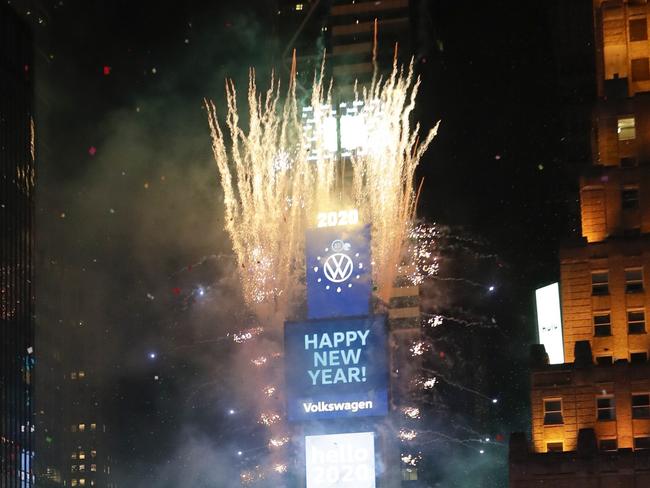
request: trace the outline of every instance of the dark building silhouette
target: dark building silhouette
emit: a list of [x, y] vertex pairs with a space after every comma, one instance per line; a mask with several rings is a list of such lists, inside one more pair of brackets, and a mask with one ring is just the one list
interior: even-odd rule
[[35, 362], [34, 329], [33, 268], [32, 264], [33, 232], [34, 152], [32, 60], [32, 39], [30, 31], [8, 6], [0, 5], [0, 258], [0, 484], [4, 488], [34, 486], [31, 466], [34, 455], [34, 433], [33, 370]]

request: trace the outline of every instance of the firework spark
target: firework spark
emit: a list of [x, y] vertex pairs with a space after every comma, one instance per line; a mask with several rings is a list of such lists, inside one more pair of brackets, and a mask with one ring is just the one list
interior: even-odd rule
[[419, 408], [415, 407], [403, 407], [402, 411], [406, 417], [413, 419], [419, 419], [420, 417], [420, 412]]
[[417, 432], [414, 430], [407, 430], [404, 429], [400, 430], [399, 435], [400, 440], [405, 441], [410, 441], [414, 440], [417, 436]]
[[239, 332], [233, 334], [233, 341], [240, 344], [248, 341], [259, 335], [263, 332], [263, 327], [256, 327], [254, 328], [246, 329]]
[[260, 415], [259, 419], [259, 423], [268, 426], [275, 424], [281, 420], [281, 416], [276, 413], [272, 412], [262, 412]]
[[285, 445], [289, 440], [289, 438], [287, 437], [280, 437], [278, 438], [273, 438], [269, 440], [269, 447], [281, 447]]

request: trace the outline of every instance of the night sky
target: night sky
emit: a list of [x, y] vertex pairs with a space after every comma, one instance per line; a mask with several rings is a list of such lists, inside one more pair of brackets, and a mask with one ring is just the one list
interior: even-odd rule
[[[37, 47], [36, 84], [38, 163], [37, 236], [39, 308], [36, 328], [82, 321], [96, 331], [97, 345], [83, 345], [101, 373], [103, 397], [112, 430], [118, 480], [124, 486], [222, 486], [238, 479], [241, 457], [235, 453], [255, 446], [260, 433], [251, 425], [254, 392], [241, 392], [233, 368], [236, 350], [225, 335], [245, 323], [234, 284], [228, 237], [223, 231], [223, 209], [202, 99], [207, 96], [223, 107], [225, 77], [232, 77], [242, 91], [249, 66], [255, 66], [262, 81], [277, 62], [272, 2], [42, 1], [42, 8], [29, 1], [8, 2], [33, 26]], [[453, 406], [437, 410], [436, 427], [465, 422], [499, 438], [484, 458], [454, 446], [455, 462], [439, 466], [431, 486], [505, 486], [508, 432], [527, 429], [527, 346], [535, 340], [533, 290], [558, 278], [557, 250], [561, 240], [578, 234], [577, 174], [590, 149], [579, 131], [568, 130], [569, 112], [589, 99], [589, 61], [567, 72], [569, 54], [588, 52], [587, 18], [573, 26], [557, 13], [558, 2], [535, 3], [507, 0], [491, 2], [426, 1], [425, 42], [418, 49], [423, 86], [417, 115], [425, 128], [442, 119], [440, 130], [418, 173], [425, 178], [419, 214], [438, 223], [444, 231], [442, 276], [464, 278], [466, 284], [439, 282], [426, 291], [433, 302], [444, 295], [444, 310], [469, 317], [487, 317], [491, 326], [475, 330], [456, 324], [457, 331], [436, 337], [443, 352], [457, 359], [447, 367], [459, 383], [500, 401], [497, 407], [475, 404], [480, 419], [452, 419]], [[573, 52], [562, 44], [571, 31]], [[477, 347], [470, 335], [490, 339]], [[442, 398], [464, 398], [450, 389]], [[448, 450], [439, 441], [430, 448]]]

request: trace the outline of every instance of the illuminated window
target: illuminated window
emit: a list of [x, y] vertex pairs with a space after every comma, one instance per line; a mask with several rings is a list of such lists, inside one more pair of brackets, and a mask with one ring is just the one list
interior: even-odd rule
[[78, 425], [78, 429], [80, 433], [81, 432], [85, 431], [85, 425], [86, 424], [82, 423]]
[[630, 362], [635, 363], [642, 363], [647, 361], [648, 357], [647, 352], [643, 351], [638, 351], [640, 352], [631, 352], [630, 357]]
[[78, 468], [78, 466], [76, 465], [71, 465], [71, 472], [73, 473], [77, 472]]
[[563, 424], [562, 407], [562, 399], [544, 399], [544, 425], [556, 425]]
[[605, 295], [609, 294], [608, 283], [608, 271], [599, 271], [597, 272], [592, 272], [591, 276], [592, 286], [592, 295]]
[[640, 394], [632, 394], [632, 419], [650, 419], [650, 394], [646, 393]]
[[645, 436], [643, 437], [635, 437], [634, 440], [634, 449], [637, 450], [645, 450], [650, 449], [650, 437]]
[[650, 79], [650, 60], [646, 57], [641, 58], [631, 59], [631, 63], [632, 81], [645, 81]]
[[401, 470], [402, 476], [402, 480], [405, 481], [413, 481], [418, 480], [417, 469], [415, 468], [404, 468]]
[[87, 481], [83, 478], [81, 479], [79, 479], [79, 486], [85, 486], [86, 483], [84, 482]]
[[547, 452], [563, 452], [563, 443], [561, 442], [549, 442], [551, 443], [547, 443]]
[[91, 431], [95, 431], [96, 429], [96, 425], [95, 423], [91, 423], [90, 425], [90, 429]]
[[78, 374], [78, 378], [80, 378], [80, 379], [85, 377], [85, 372], [83, 371], [79, 371]]
[[91, 457], [94, 458], [95, 458], [97, 454], [96, 451], [97, 450], [91, 450], [90, 453]]
[[615, 399], [610, 395], [605, 396], [600, 396], [596, 398], [597, 406], [597, 419], [600, 421], [604, 421], [615, 420], [616, 414]]
[[80, 465], [79, 466], [79, 471], [81, 472], [85, 471], [85, 466], [86, 465], [82, 464]]
[[302, 11], [304, 7], [305, 6], [301, 3], [297, 3], [295, 6], [295, 10], [298, 11]]
[[77, 374], [76, 372], [72, 372], [70, 375], [70, 377], [72, 380], [76, 380], [77, 378]]
[[621, 195], [621, 203], [623, 209], [637, 209], [639, 206], [639, 189], [636, 187], [627, 187], [622, 190]]
[[617, 440], [616, 438], [611, 438], [609, 439], [601, 439], [599, 443], [599, 449], [602, 451], [615, 451], [618, 449]]
[[76, 479], [71, 479], [71, 486], [77, 486], [78, 484], [78, 480]]
[[629, 22], [629, 37], [631, 42], [640, 41], [648, 40], [647, 23], [646, 18], [639, 18], [635, 19], [631, 19]]
[[609, 313], [603, 313], [601, 314], [594, 315], [593, 319], [594, 327], [594, 335], [599, 337], [611, 335], [611, 322]]
[[638, 334], [645, 333], [645, 315], [644, 310], [627, 310], [628, 334]]
[[84, 460], [85, 458], [85, 453], [84, 451], [80, 451], [79, 453], [79, 457], [77, 457], [81, 460]]
[[634, 140], [636, 138], [635, 123], [635, 117], [622, 117], [618, 119], [617, 125], [618, 141]]
[[632, 293], [639, 292], [643, 291], [643, 268], [631, 268], [625, 270], [625, 284], [627, 293]]
[[77, 459], [77, 453], [75, 452], [74, 451], [71, 455], [71, 459]]
[[91, 464], [90, 469], [92, 472], [96, 472], [97, 470], [97, 465], [95, 464]]

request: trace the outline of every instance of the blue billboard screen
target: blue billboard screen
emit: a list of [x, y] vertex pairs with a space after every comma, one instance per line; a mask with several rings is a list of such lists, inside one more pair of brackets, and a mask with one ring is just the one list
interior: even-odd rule
[[370, 243], [370, 225], [354, 226], [332, 227], [308, 229], [306, 235], [306, 273], [308, 318], [312, 319], [364, 315], [369, 313], [370, 299], [372, 293]]
[[385, 314], [367, 317], [334, 319], [299, 322], [286, 322], [285, 327], [285, 345], [287, 412], [289, 420], [296, 421], [330, 418], [373, 416], [385, 415], [388, 410], [388, 375], [386, 319]]

